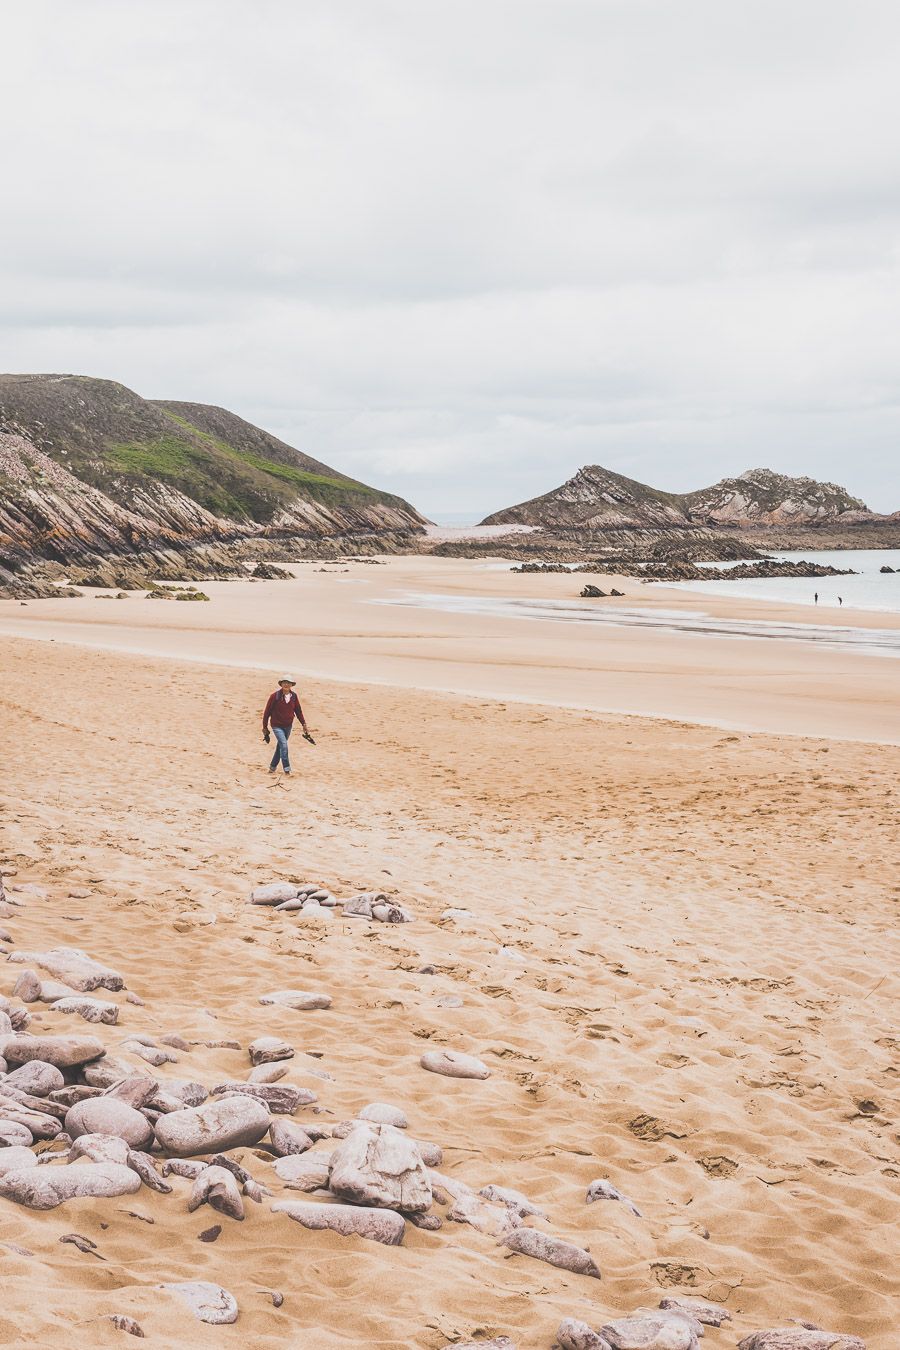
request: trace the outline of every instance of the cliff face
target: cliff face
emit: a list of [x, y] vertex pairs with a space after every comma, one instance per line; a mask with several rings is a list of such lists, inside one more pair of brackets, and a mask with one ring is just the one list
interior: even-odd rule
[[850, 524], [877, 520], [861, 499], [852, 497], [842, 486], [805, 477], [790, 477], [765, 469], [753, 469], [735, 478], [725, 479], [708, 488], [684, 495], [682, 499], [689, 517], [704, 524], [749, 527], [793, 525]]
[[603, 530], [688, 527], [690, 523], [678, 497], [658, 490], [599, 466], [584, 466], [558, 489], [521, 504], [495, 513], [481, 523], [488, 525], [523, 524], [542, 527], [549, 530]]
[[483, 524], [526, 524], [554, 532], [650, 532], [671, 531], [691, 534], [698, 530], [738, 529], [756, 533], [825, 530], [896, 528], [898, 516], [878, 516], [838, 485], [782, 475], [766, 469], [757, 469], [688, 494], [667, 493], [596, 466], [586, 466], [560, 487], [540, 497], [491, 515]]
[[225, 410], [198, 404], [152, 402], [113, 382], [73, 376], [0, 376], [0, 552], [10, 558], [51, 558], [63, 561], [88, 552], [121, 552], [265, 536], [319, 538], [419, 531], [425, 520], [405, 501], [344, 476]]

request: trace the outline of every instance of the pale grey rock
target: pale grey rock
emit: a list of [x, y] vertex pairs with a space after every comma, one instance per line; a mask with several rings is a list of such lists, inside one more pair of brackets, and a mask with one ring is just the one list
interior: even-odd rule
[[216, 1097], [224, 1095], [244, 1095], [253, 1097], [264, 1103], [273, 1114], [292, 1115], [300, 1105], [314, 1105], [318, 1099], [315, 1093], [308, 1089], [284, 1083], [268, 1084], [233, 1081], [217, 1085], [212, 1090], [212, 1096]]
[[455, 907], [451, 907], [442, 912], [440, 917], [442, 921], [464, 921], [474, 920], [475, 916], [473, 912], [465, 908]]
[[[512, 1251], [526, 1255], [571, 1272], [601, 1278], [601, 1273], [589, 1252], [571, 1243], [534, 1229], [518, 1227], [508, 1232], [502, 1239], [503, 1244]], [[606, 1335], [605, 1329], [601, 1329], [601, 1334]]]
[[415, 1212], [423, 1212], [430, 1208], [433, 1199], [430, 1180], [415, 1142], [391, 1125], [370, 1125], [363, 1123], [338, 1145], [333, 1154], [329, 1187], [336, 1196], [356, 1204]]
[[358, 1114], [358, 1119], [381, 1124], [387, 1124], [399, 1129], [408, 1129], [408, 1121], [406, 1115], [398, 1108], [386, 1103], [375, 1102], [369, 1104], [361, 1109]]
[[53, 1012], [78, 1015], [88, 1022], [115, 1025], [118, 1019], [119, 1007], [114, 1003], [85, 996], [75, 995], [59, 999], [50, 1005]]
[[94, 1163], [113, 1163], [123, 1166], [128, 1166], [129, 1147], [124, 1139], [114, 1135], [94, 1133], [84, 1134], [73, 1140], [68, 1156], [71, 1161], [83, 1157]]
[[156, 1135], [163, 1152], [183, 1157], [220, 1151], [256, 1144], [263, 1136], [270, 1126], [270, 1115], [265, 1103], [251, 1097], [227, 1096], [217, 1101], [161, 1116], [156, 1123]]
[[141, 1186], [140, 1177], [130, 1168], [112, 1163], [77, 1163], [64, 1166], [28, 1167], [8, 1172], [0, 1178], [0, 1194], [32, 1209], [45, 1210], [53, 1208], [71, 1199], [88, 1196], [106, 1198], [135, 1193]]
[[232, 1324], [238, 1319], [238, 1305], [233, 1296], [221, 1286], [206, 1281], [167, 1282], [158, 1287], [174, 1294], [182, 1300], [200, 1321], [215, 1325]]
[[456, 1196], [447, 1212], [446, 1217], [451, 1222], [464, 1223], [489, 1236], [502, 1239], [512, 1230], [521, 1227], [521, 1220], [515, 1210], [508, 1206], [494, 1204], [477, 1195], [467, 1188]]
[[401, 1245], [405, 1230], [405, 1222], [401, 1215], [389, 1210], [351, 1205], [303, 1202], [299, 1201], [285, 1200], [272, 1203], [272, 1211], [284, 1214], [310, 1229], [328, 1229], [344, 1236], [357, 1236], [389, 1245]]
[[14, 1029], [11, 1017], [4, 1011], [0, 1010], [0, 1035], [4, 1035], [12, 1033]]
[[137, 1321], [129, 1316], [122, 1314], [113, 1314], [108, 1317], [114, 1328], [138, 1338], [145, 1338], [145, 1333]]
[[323, 906], [315, 902], [306, 902], [296, 916], [299, 924], [318, 924], [327, 925], [334, 921], [334, 912], [331, 908]]
[[26, 969], [18, 975], [11, 994], [26, 1003], [32, 1003], [41, 999], [41, 979], [32, 969]]
[[73, 1140], [84, 1134], [99, 1134], [110, 1135], [123, 1139], [132, 1149], [147, 1149], [154, 1141], [154, 1129], [143, 1114], [125, 1101], [108, 1095], [85, 1100], [70, 1108], [65, 1117], [65, 1129]]
[[586, 1323], [577, 1319], [566, 1318], [560, 1324], [557, 1330], [556, 1338], [561, 1350], [611, 1350], [609, 1343]]
[[161, 1193], [171, 1193], [173, 1188], [166, 1182], [161, 1179], [156, 1170], [154, 1160], [148, 1153], [129, 1149], [127, 1156], [127, 1165], [138, 1174], [141, 1180], [148, 1188]]
[[487, 1340], [472, 1341], [462, 1343], [458, 1342], [448, 1343], [448, 1348], [452, 1344], [454, 1350], [516, 1350], [515, 1344], [506, 1335], [501, 1335]]
[[444, 1009], [457, 1009], [464, 1006], [464, 1001], [462, 997], [456, 994], [443, 994], [437, 998], [435, 1002], [436, 1007]]
[[263, 1005], [275, 1005], [303, 1011], [327, 1009], [331, 1007], [332, 1000], [330, 996], [323, 993], [288, 989], [269, 992], [259, 997], [259, 1003]]
[[102, 1093], [102, 1096], [124, 1102], [138, 1111], [150, 1102], [159, 1091], [159, 1086], [156, 1080], [143, 1073], [134, 1073], [116, 1082]]
[[687, 1319], [661, 1311], [656, 1315], [649, 1314], [631, 1316], [606, 1323], [598, 1329], [613, 1350], [699, 1350], [699, 1342], [695, 1331]]
[[185, 1159], [175, 1159], [169, 1158], [162, 1165], [162, 1176], [174, 1175], [194, 1181], [209, 1164], [203, 1162]]
[[738, 1344], [738, 1350], [866, 1350], [865, 1344], [859, 1337], [833, 1332], [796, 1327], [792, 1328], [780, 1328], [758, 1331], [742, 1339]]
[[[168, 1096], [177, 1100], [184, 1106], [198, 1106], [207, 1100], [209, 1094], [203, 1085], [193, 1080], [159, 1078], [160, 1089], [166, 1092]], [[151, 1098], [150, 1105], [155, 1104]]]
[[290, 883], [276, 882], [257, 887], [251, 892], [250, 901], [253, 905], [273, 906], [299, 898], [300, 888]]
[[643, 1216], [631, 1200], [618, 1190], [612, 1183], [605, 1179], [596, 1179], [590, 1183], [586, 1195], [586, 1203], [590, 1204], [600, 1200], [609, 1200], [621, 1202], [626, 1209], [638, 1218]]
[[408, 909], [396, 903], [384, 901], [372, 904], [372, 918], [377, 921], [390, 924], [409, 923], [413, 922], [414, 916]]
[[701, 1299], [683, 1295], [671, 1295], [661, 1298], [659, 1306], [661, 1310], [685, 1311], [702, 1324], [717, 1327], [732, 1319], [732, 1315], [724, 1306]]
[[124, 988], [124, 980], [121, 974], [97, 961], [81, 949], [70, 947], [60, 947], [41, 952], [11, 952], [9, 959], [14, 962], [36, 965], [74, 990], [80, 992], [88, 992], [100, 987], [115, 991]]
[[0, 1117], [5, 1121], [25, 1127], [32, 1135], [35, 1140], [46, 1140], [53, 1139], [62, 1132], [62, 1124], [55, 1115], [34, 1110], [10, 1097], [3, 1097], [0, 1091]]
[[455, 1051], [442, 1049], [429, 1051], [422, 1055], [420, 1063], [423, 1068], [434, 1073], [451, 1077], [483, 1080], [490, 1076], [490, 1069], [480, 1060], [475, 1057]]
[[342, 907], [342, 916], [347, 917], [358, 917], [368, 919], [372, 918], [373, 903], [377, 900], [386, 902], [387, 898], [383, 893], [367, 892], [360, 894], [345, 901]]
[[288, 1188], [308, 1192], [328, 1189], [331, 1165], [331, 1153], [315, 1153], [302, 1156], [298, 1155], [285, 1156], [276, 1160], [274, 1164], [275, 1172]]
[[443, 1165], [443, 1153], [440, 1146], [432, 1142], [417, 1139], [415, 1142], [423, 1162], [427, 1168], [437, 1168]]
[[251, 1062], [254, 1066], [287, 1060], [293, 1058], [295, 1053], [294, 1047], [280, 1037], [270, 1036], [263, 1036], [255, 1039], [248, 1047], [248, 1052]]
[[28, 1167], [37, 1166], [38, 1161], [36, 1155], [32, 1153], [29, 1147], [19, 1144], [13, 1144], [0, 1149], [0, 1177], [8, 1172], [19, 1171]]
[[111, 1056], [107, 1056], [99, 1062], [87, 1064], [82, 1072], [82, 1077], [89, 1086], [107, 1089], [124, 1079], [130, 1078], [143, 1071]]
[[146, 1061], [156, 1068], [170, 1062], [177, 1063], [177, 1056], [170, 1051], [146, 1044], [144, 1040], [134, 1036], [123, 1042], [122, 1048]]
[[0, 1153], [8, 1153], [11, 1149], [22, 1146], [28, 1147], [33, 1143], [34, 1138], [30, 1130], [23, 1124], [0, 1117]]
[[188, 1203], [189, 1212], [196, 1210], [200, 1205], [205, 1204], [233, 1219], [240, 1221], [244, 1220], [244, 1206], [237, 1183], [231, 1172], [220, 1166], [205, 1167], [194, 1182]]
[[507, 1188], [491, 1184], [482, 1188], [479, 1192], [480, 1196], [491, 1202], [504, 1205], [514, 1210], [519, 1217], [535, 1216], [543, 1219], [547, 1218], [546, 1214], [523, 1194], [515, 1189]]
[[643, 1317], [656, 1320], [660, 1317], [674, 1319], [683, 1325], [687, 1325], [689, 1329], [698, 1340], [705, 1335], [704, 1325], [690, 1312], [683, 1308], [662, 1309], [661, 1307], [638, 1307], [629, 1315], [633, 1318]]
[[19, 1066], [38, 1059], [59, 1069], [63, 1069], [80, 1066], [105, 1056], [105, 1046], [97, 1038], [82, 1034], [67, 1036], [48, 1035], [32, 1036], [15, 1034], [0, 1038], [0, 1052], [9, 1064]]
[[35, 1097], [48, 1097], [51, 1092], [62, 1089], [66, 1081], [60, 1070], [52, 1064], [38, 1060], [33, 1060], [12, 1071], [3, 1081], [0, 1087], [14, 1087]]
[[287, 1075], [288, 1067], [285, 1062], [261, 1063], [250, 1070], [247, 1081], [251, 1083], [271, 1084], [279, 1081]]
[[290, 1120], [272, 1120], [269, 1127], [269, 1137], [274, 1153], [280, 1158], [297, 1155], [306, 1152], [312, 1145], [314, 1141], [303, 1127]]

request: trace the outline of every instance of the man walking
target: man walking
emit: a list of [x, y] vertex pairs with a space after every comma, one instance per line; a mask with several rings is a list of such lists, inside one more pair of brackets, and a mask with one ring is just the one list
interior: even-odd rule
[[309, 735], [307, 726], [299, 700], [294, 690], [296, 681], [289, 677], [284, 677], [278, 681], [279, 689], [270, 695], [263, 714], [263, 736], [266, 743], [270, 742], [270, 727], [275, 736], [277, 744], [269, 769], [270, 774], [276, 773], [280, 761], [286, 775], [290, 775], [291, 771], [288, 749], [288, 742], [295, 718], [302, 724], [304, 736]]

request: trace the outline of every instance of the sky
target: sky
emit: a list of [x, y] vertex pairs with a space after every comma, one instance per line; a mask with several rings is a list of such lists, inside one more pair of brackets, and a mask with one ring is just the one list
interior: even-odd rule
[[431, 517], [476, 517], [555, 487], [584, 463], [597, 463], [671, 491], [686, 491], [758, 465], [840, 482], [878, 511], [900, 509], [900, 7], [877, 0], [182, 0], [5, 0], [0, 209], [0, 370], [72, 372], [120, 380], [143, 395], [221, 404], [343, 471], [406, 497]]

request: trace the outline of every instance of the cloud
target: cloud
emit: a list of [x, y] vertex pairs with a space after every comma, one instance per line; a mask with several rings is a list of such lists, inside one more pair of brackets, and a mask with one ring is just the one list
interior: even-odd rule
[[900, 298], [900, 96], [894, 63], [900, 16], [891, 4], [823, 0], [724, 6], [720, 0], [467, 0], [260, 0], [252, 6], [227, 0], [134, 0], [126, 7], [109, 0], [37, 0], [11, 10], [0, 113], [7, 128], [0, 236], [0, 368], [71, 370], [121, 379], [144, 394], [222, 403], [341, 468], [411, 497], [426, 510], [486, 511], [551, 487], [587, 460], [679, 490], [758, 464], [840, 480], [884, 510], [899, 507], [896, 307]]

